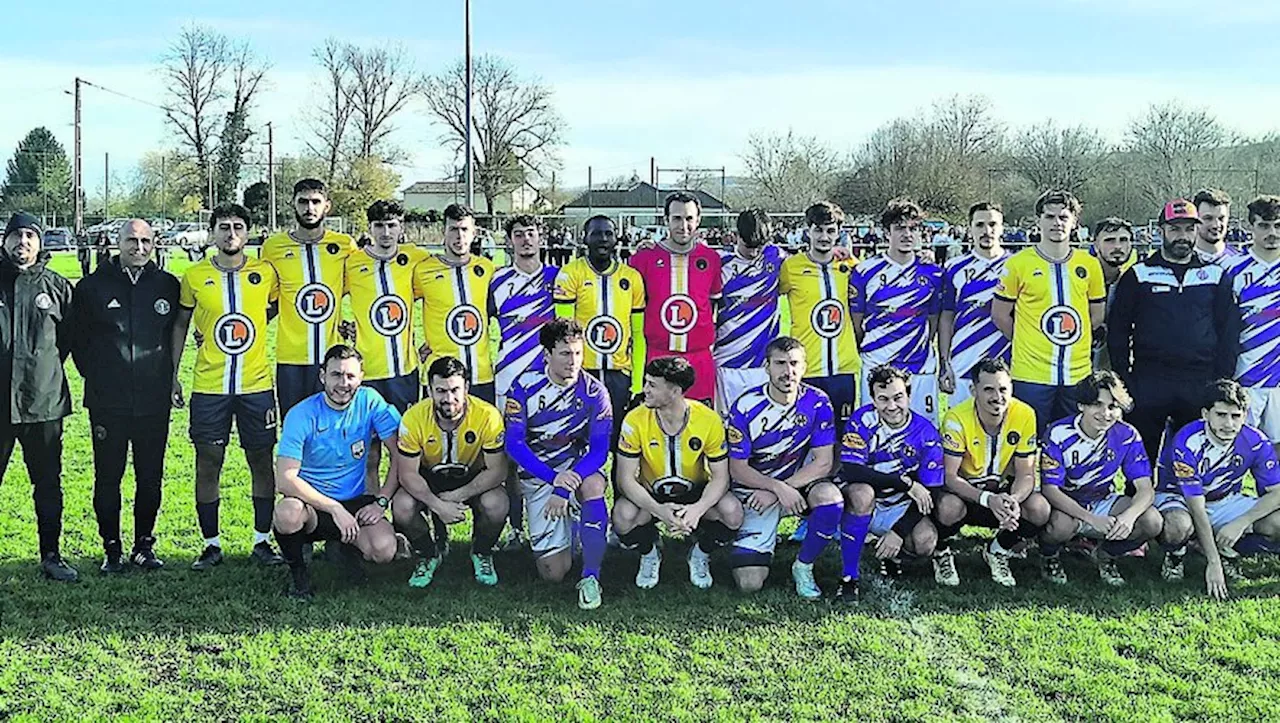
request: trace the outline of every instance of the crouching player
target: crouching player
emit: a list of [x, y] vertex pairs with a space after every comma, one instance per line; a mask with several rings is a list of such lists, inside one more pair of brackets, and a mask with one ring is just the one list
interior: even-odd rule
[[657, 522], [662, 522], [669, 532], [681, 536], [696, 534], [698, 541], [689, 548], [688, 559], [690, 581], [699, 589], [711, 588], [710, 553], [734, 540], [743, 518], [742, 503], [730, 492], [725, 431], [721, 417], [708, 406], [684, 397], [695, 382], [695, 368], [682, 357], [667, 357], [650, 360], [645, 369], [642, 406], [629, 412], [622, 423], [615, 462], [618, 493], [611, 518], [622, 547], [642, 552], [635, 585], [646, 590], [658, 583], [661, 558], [658, 546]]
[[1009, 588], [1017, 584], [1008, 564], [1016, 545], [1037, 536], [1050, 517], [1049, 503], [1035, 489], [1036, 413], [1029, 405], [1012, 397], [1012, 379], [1007, 365], [1000, 359], [983, 359], [972, 370], [972, 398], [947, 411], [942, 428], [946, 491], [937, 498], [934, 514], [939, 534], [938, 552], [934, 556], [935, 581], [953, 587], [960, 583], [949, 541], [965, 525], [999, 530], [996, 536], [982, 551], [994, 582]]
[[[1255, 427], [1245, 424], [1249, 400], [1248, 391], [1235, 381], [1221, 380], [1210, 385], [1202, 411], [1202, 418], [1180, 429], [1162, 453], [1156, 505], [1164, 517], [1165, 532], [1160, 541], [1166, 552], [1161, 575], [1168, 581], [1182, 580], [1186, 544], [1193, 530], [1200, 547], [1207, 559], [1206, 584], [1209, 595], [1223, 600], [1228, 595], [1226, 577], [1239, 579], [1240, 575], [1223, 557], [1234, 557], [1261, 542], [1280, 542], [1280, 472], [1271, 442]], [[1257, 497], [1242, 491], [1246, 474], [1253, 474]]]
[[504, 403], [507, 454], [517, 467], [537, 569], [544, 581], [561, 582], [571, 567], [573, 505], [581, 508], [582, 577], [577, 584], [579, 608], [592, 610], [601, 606], [600, 570], [606, 547], [607, 508], [604, 498], [606, 483], [602, 471], [606, 462], [613, 423], [610, 398], [603, 383], [582, 372], [584, 335], [582, 327], [573, 320], [558, 318], [544, 324], [538, 335], [543, 351], [544, 369], [530, 369], [515, 379]]
[[776, 542], [779, 522], [783, 516], [808, 514], [811, 520], [791, 571], [798, 596], [814, 600], [823, 596], [813, 577], [813, 563], [838, 533], [844, 506], [839, 489], [830, 481], [834, 455], [835, 417], [831, 402], [823, 391], [802, 381], [806, 373], [806, 351], [800, 340], [781, 336], [768, 344], [765, 353], [768, 382], [745, 393], [732, 404], [728, 423], [729, 467], [735, 492], [744, 505], [743, 525], [730, 555], [736, 584], [745, 592], [759, 591], [767, 578]]
[[[1053, 510], [1040, 540], [1046, 579], [1061, 585], [1068, 581], [1057, 557], [1062, 544], [1077, 535], [1103, 541], [1094, 550], [1094, 559], [1103, 582], [1116, 587], [1126, 584], [1114, 560], [1159, 535], [1163, 519], [1153, 506], [1154, 492], [1150, 463], [1138, 431], [1120, 418], [1133, 402], [1117, 373], [1111, 371], [1096, 371], [1075, 385], [1079, 414], [1056, 422], [1047, 431], [1040, 462], [1043, 494]], [[1136, 490], [1132, 497], [1115, 492], [1119, 472]]]
[[398, 487], [392, 498], [392, 516], [395, 528], [405, 535], [419, 560], [408, 584], [413, 588], [428, 587], [447, 550], [447, 539], [432, 540], [432, 527], [423, 516], [424, 508], [445, 524], [461, 523], [469, 507], [474, 516], [471, 556], [475, 579], [485, 586], [497, 585], [498, 579], [492, 553], [508, 513], [508, 497], [503, 486], [508, 468], [504, 446], [502, 417], [494, 406], [469, 394], [468, 371], [459, 359], [443, 355], [430, 364], [425, 382], [428, 398], [412, 406], [403, 416], [398, 435], [399, 460]]
[[857, 598], [857, 562], [868, 532], [879, 538], [875, 555], [881, 560], [882, 574], [891, 578], [900, 575], [899, 554], [901, 550], [923, 558], [933, 554], [938, 532], [928, 517], [933, 508], [933, 493], [943, 487], [943, 449], [938, 429], [926, 417], [911, 409], [910, 373], [888, 365], [879, 365], [868, 372], [867, 380], [872, 402], [852, 414], [842, 439], [841, 457], [847, 525], [842, 531], [842, 550], [846, 558], [846, 570], [853, 573], [842, 582], [840, 599], [851, 601]]

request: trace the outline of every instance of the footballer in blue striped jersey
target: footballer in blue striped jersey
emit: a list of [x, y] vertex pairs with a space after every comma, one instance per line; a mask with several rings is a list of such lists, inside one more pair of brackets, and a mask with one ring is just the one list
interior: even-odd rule
[[496, 271], [490, 283], [489, 298], [489, 315], [499, 323], [500, 338], [497, 362], [495, 368], [495, 382], [498, 407], [503, 408], [506, 394], [514, 380], [526, 370], [541, 367], [542, 348], [539, 342], [538, 333], [543, 324], [555, 317], [553, 290], [558, 269], [552, 266], [543, 265], [540, 258], [542, 244], [537, 219], [528, 215], [520, 215], [507, 220], [505, 229], [513, 264]]
[[716, 404], [722, 415], [727, 415], [733, 402], [748, 390], [761, 386], [768, 381], [765, 363], [765, 347], [780, 335], [779, 301], [779, 281], [783, 258], [781, 249], [767, 242], [771, 235], [769, 217], [758, 208], [741, 212], [737, 220], [739, 240], [734, 251], [723, 254], [721, 270], [723, 286], [717, 317], [717, 330], [713, 356], [716, 367]]
[[954, 407], [972, 396], [970, 374], [979, 361], [986, 358], [999, 358], [1008, 363], [1012, 360], [1010, 339], [1002, 334], [991, 319], [991, 303], [1005, 263], [1012, 254], [1002, 246], [1003, 226], [1003, 211], [997, 203], [981, 202], [970, 207], [969, 235], [973, 250], [947, 261], [943, 276], [941, 292], [941, 307], [938, 326], [939, 370], [939, 390], [948, 395], [948, 405]]
[[1228, 263], [1227, 273], [1231, 280], [1235, 299], [1240, 308], [1242, 326], [1239, 343], [1240, 350], [1235, 377], [1250, 395], [1249, 423], [1260, 428], [1276, 445], [1280, 445], [1280, 196], [1262, 196], [1249, 203], [1247, 225], [1253, 236], [1252, 249]]

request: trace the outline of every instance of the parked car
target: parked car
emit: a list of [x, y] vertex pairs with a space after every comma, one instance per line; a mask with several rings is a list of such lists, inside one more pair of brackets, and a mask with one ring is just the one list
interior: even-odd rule
[[208, 231], [204, 224], [191, 222], [177, 223], [172, 229], [164, 232], [160, 235], [161, 241], [172, 245], [187, 247], [202, 247], [208, 244]]
[[66, 228], [52, 228], [45, 231], [42, 242], [43, 250], [52, 251], [59, 251], [70, 250], [75, 247], [74, 238], [70, 230]]

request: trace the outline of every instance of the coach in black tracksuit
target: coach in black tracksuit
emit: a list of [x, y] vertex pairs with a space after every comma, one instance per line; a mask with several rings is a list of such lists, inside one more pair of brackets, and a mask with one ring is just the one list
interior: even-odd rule
[[74, 582], [78, 573], [61, 559], [59, 546], [62, 524], [61, 464], [63, 419], [71, 413], [71, 402], [63, 365], [69, 344], [68, 318], [73, 290], [69, 281], [46, 267], [51, 256], [41, 248], [42, 229], [36, 217], [19, 211], [6, 224], [0, 261], [0, 384], [5, 389], [6, 413], [0, 414], [0, 470], [6, 470], [15, 444], [20, 444], [33, 491], [43, 575], [57, 581]]
[[122, 558], [120, 489], [130, 443], [133, 447], [136, 488], [134, 508], [134, 542], [130, 561], [145, 569], [157, 569], [164, 564], [154, 555], [154, 526], [161, 502], [161, 485], [172, 403], [171, 388], [172, 369], [171, 335], [178, 306], [179, 281], [150, 260], [155, 246], [153, 229], [143, 220], [133, 220], [121, 229], [117, 242], [119, 253], [77, 284], [72, 309], [72, 356], [84, 379], [85, 406], [90, 412], [95, 470], [94, 507], [105, 552], [102, 572], [122, 572], [127, 568]]
[[1196, 226], [1199, 222], [1195, 206], [1187, 201], [1174, 201], [1165, 207], [1159, 219], [1164, 243], [1159, 251], [1129, 269], [1117, 284], [1108, 322], [1107, 343], [1113, 369], [1122, 377], [1134, 400], [1134, 408], [1125, 417], [1140, 433], [1153, 466], [1167, 423], [1174, 432], [1199, 417], [1205, 385], [1218, 378], [1232, 378], [1237, 360], [1240, 319], [1229, 280], [1221, 266], [1203, 262], [1194, 251]]

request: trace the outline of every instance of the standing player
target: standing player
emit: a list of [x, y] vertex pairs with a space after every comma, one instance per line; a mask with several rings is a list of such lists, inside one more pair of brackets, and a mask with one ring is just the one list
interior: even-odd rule
[[[1125, 272], [1136, 263], [1137, 257], [1133, 250], [1134, 239], [1132, 225], [1126, 220], [1115, 217], [1107, 217], [1095, 223], [1092, 232], [1092, 245], [1090, 251], [1099, 261], [1107, 294], [1106, 318], [1110, 319], [1110, 309], [1114, 299], [1114, 293], [1116, 285]], [[1094, 369], [1111, 369], [1110, 356], [1107, 347], [1107, 337], [1105, 324], [1094, 333], [1093, 356]]]
[[806, 381], [825, 392], [832, 403], [838, 430], [851, 412], [856, 399], [856, 375], [860, 362], [853, 328], [849, 321], [850, 274], [857, 260], [836, 260], [834, 250], [845, 215], [838, 205], [824, 202], [809, 207], [805, 214], [808, 225], [809, 245], [807, 252], [791, 256], [783, 263], [779, 289], [788, 299], [791, 315], [791, 335], [805, 345], [808, 368]]
[[494, 275], [494, 264], [490, 259], [472, 253], [472, 242], [476, 233], [475, 213], [465, 206], [450, 204], [444, 211], [444, 249], [442, 254], [429, 256], [416, 266], [414, 277], [414, 293], [423, 299], [423, 331], [426, 343], [418, 355], [425, 365], [440, 356], [452, 356], [460, 359], [467, 368], [471, 394], [492, 404], [496, 402], [492, 360], [490, 354], [488, 302], [490, 282]]
[[1082, 206], [1069, 191], [1047, 191], [1036, 202], [1040, 239], [1034, 246], [1020, 251], [1007, 261], [992, 303], [992, 318], [1003, 334], [1012, 341], [1012, 374], [1015, 396], [1033, 407], [1039, 431], [1051, 421], [1075, 414], [1074, 386], [1091, 371], [1093, 330], [1104, 322], [1105, 290], [1099, 261], [1083, 250], [1073, 249], [1070, 243]]
[[187, 334], [193, 320], [203, 343], [198, 345], [190, 403], [190, 436], [195, 448], [196, 513], [206, 547], [191, 568], [203, 572], [223, 562], [219, 531], [220, 479], [233, 416], [251, 477], [254, 514], [253, 559], [264, 566], [284, 563], [269, 544], [275, 493], [272, 450], [276, 440], [277, 412], [267, 351], [268, 306], [276, 304], [279, 292], [276, 271], [269, 263], [245, 255], [250, 213], [241, 206], [229, 203], [214, 209], [209, 223], [217, 253], [188, 268], [181, 280], [178, 309], [172, 340], [174, 406], [181, 407], [185, 402], [178, 377]]
[[859, 397], [870, 399], [869, 369], [891, 363], [910, 373], [911, 409], [936, 425], [939, 412], [934, 341], [941, 305], [939, 296], [943, 270], [936, 265], [918, 260], [916, 255], [921, 239], [924, 212], [919, 205], [907, 199], [897, 199], [889, 202], [880, 219], [888, 240], [888, 250], [883, 254], [863, 261], [854, 268], [849, 289], [850, 319], [862, 358], [862, 374]]
[[[1043, 495], [1053, 510], [1040, 542], [1046, 578], [1059, 585], [1068, 581], [1057, 558], [1061, 545], [1078, 535], [1102, 541], [1093, 552], [1102, 580], [1113, 587], [1126, 584], [1114, 561], [1159, 535], [1162, 525], [1160, 514], [1152, 505], [1154, 497], [1151, 466], [1137, 429], [1120, 420], [1123, 413], [1133, 402], [1118, 375], [1111, 371], [1095, 371], [1078, 384], [1079, 414], [1056, 422], [1047, 430], [1040, 462]], [[1122, 473], [1135, 492], [1131, 496], [1115, 493], [1118, 474]]]
[[571, 320], [558, 318], [544, 325], [538, 336], [544, 350], [544, 370], [529, 369], [514, 382], [505, 403], [506, 447], [509, 457], [516, 464], [526, 506], [526, 512], [537, 569], [543, 579], [559, 583], [571, 567], [572, 525], [572, 503], [581, 509], [582, 577], [577, 585], [579, 608], [594, 609], [601, 605], [599, 574], [606, 547], [607, 508], [604, 498], [606, 483], [603, 474], [612, 427], [612, 409], [606, 388], [599, 380], [582, 373], [583, 328]]
[[934, 516], [938, 526], [939, 550], [934, 558], [935, 580], [941, 585], [954, 586], [960, 583], [949, 541], [965, 525], [999, 530], [995, 537], [983, 550], [993, 581], [1008, 588], [1017, 585], [1008, 563], [1015, 546], [1038, 535], [1050, 517], [1050, 508], [1044, 497], [1035, 490], [1036, 422], [1033, 408], [1012, 396], [1013, 383], [1007, 365], [999, 359], [984, 359], [973, 368], [973, 398], [947, 411], [942, 427], [946, 492], [937, 499]]
[[[1250, 396], [1238, 382], [1222, 379], [1209, 386], [1201, 418], [1180, 429], [1162, 452], [1156, 505], [1163, 515], [1165, 532], [1160, 541], [1166, 552], [1161, 576], [1170, 581], [1182, 580], [1186, 543], [1193, 532], [1208, 562], [1205, 575], [1208, 594], [1221, 599], [1227, 597], [1227, 577], [1240, 578], [1240, 573], [1222, 559], [1237, 556], [1236, 545], [1251, 532], [1274, 543], [1280, 540], [1280, 469], [1272, 444], [1259, 429], [1245, 423]], [[1252, 474], [1257, 496], [1246, 495], [1243, 490], [1246, 476]]]
[[337, 330], [341, 315], [340, 296], [343, 291], [346, 260], [357, 249], [351, 237], [328, 230], [323, 223], [332, 205], [324, 182], [314, 179], [301, 179], [294, 186], [295, 230], [275, 234], [264, 242], [260, 258], [272, 265], [279, 279], [281, 300], [277, 333], [276, 376], [280, 412], [282, 416], [300, 400], [320, 391], [320, 362], [327, 349], [341, 341]]
[[1227, 266], [1234, 262], [1241, 252], [1227, 245], [1225, 239], [1230, 223], [1230, 196], [1223, 190], [1207, 188], [1197, 192], [1192, 201], [1201, 222], [1196, 229], [1195, 253], [1205, 263]]
[[1280, 196], [1263, 195], [1248, 204], [1247, 225], [1254, 238], [1251, 251], [1231, 260], [1228, 269], [1242, 321], [1239, 346], [1240, 350], [1235, 376], [1250, 396], [1249, 423], [1261, 429], [1280, 452], [1280, 332], [1280, 255]]
[[948, 395], [948, 406], [956, 406], [971, 397], [970, 376], [973, 367], [983, 358], [997, 358], [1009, 362], [1011, 349], [1009, 339], [997, 328], [991, 317], [991, 306], [998, 280], [1011, 253], [1002, 246], [1003, 230], [1003, 211], [1001, 205], [981, 201], [969, 209], [969, 233], [973, 250], [947, 262], [942, 283], [942, 297], [938, 328], [938, 344], [940, 360], [939, 389]]
[[723, 421], [710, 407], [684, 397], [694, 383], [695, 372], [687, 360], [677, 357], [655, 359], [645, 366], [644, 405], [628, 413], [623, 423], [615, 461], [617, 488], [612, 521], [622, 546], [642, 552], [635, 585], [646, 590], [658, 584], [661, 556], [659, 552], [657, 522], [662, 522], [673, 534], [698, 536], [687, 557], [691, 582], [699, 589], [711, 588], [710, 554], [734, 539], [743, 521], [742, 503], [729, 490], [728, 452]]
[[637, 251], [629, 261], [645, 280], [647, 296], [645, 320], [646, 362], [659, 357], [680, 356], [691, 362], [696, 374], [695, 386], [690, 390], [689, 398], [712, 403], [716, 376], [712, 352], [716, 334], [713, 301], [720, 298], [722, 291], [721, 259], [719, 255], [696, 237], [702, 205], [695, 195], [681, 190], [666, 197], [664, 209], [669, 234], [657, 246]]
[[727, 416], [734, 402], [749, 390], [762, 386], [769, 380], [765, 366], [765, 347], [780, 334], [778, 299], [779, 281], [783, 259], [781, 249], [767, 242], [771, 236], [769, 217], [761, 209], [744, 210], [737, 218], [738, 242], [734, 251], [722, 255], [722, 293], [717, 322], [717, 334], [713, 356], [716, 366], [717, 409]]

